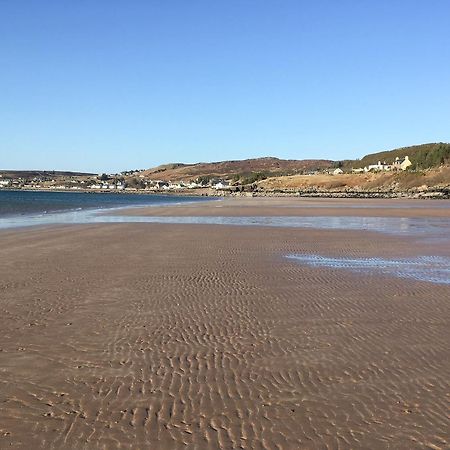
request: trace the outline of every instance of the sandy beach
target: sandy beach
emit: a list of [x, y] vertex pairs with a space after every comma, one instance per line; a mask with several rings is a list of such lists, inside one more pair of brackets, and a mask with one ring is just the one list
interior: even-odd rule
[[202, 203], [183, 204], [175, 208], [160, 207], [144, 208], [134, 208], [120, 212], [122, 215], [133, 216], [263, 216], [333, 216], [388, 217], [443, 217], [450, 218], [450, 202], [443, 200], [387, 199], [345, 199], [341, 198], [327, 199], [284, 197], [254, 197], [250, 198], [236, 197]]
[[[412, 258], [422, 254], [450, 257], [449, 240], [437, 241], [363, 231], [186, 224], [121, 223], [54, 226], [0, 231], [0, 448], [55, 449], [450, 449], [449, 402], [450, 284], [440, 284], [370, 272], [362, 273], [335, 267], [314, 267], [285, 258], [292, 254], [356, 258]], [[180, 216], [279, 216], [450, 217], [448, 202], [440, 201], [259, 199], [247, 198], [188, 205], [129, 210], [129, 215]]]

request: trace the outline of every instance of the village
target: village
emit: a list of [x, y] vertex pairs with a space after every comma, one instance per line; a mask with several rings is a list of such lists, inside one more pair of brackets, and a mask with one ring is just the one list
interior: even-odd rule
[[80, 176], [58, 177], [52, 178], [45, 175], [38, 175], [31, 177], [6, 177], [0, 174], [0, 189], [9, 189], [59, 191], [82, 191], [105, 192], [172, 192], [206, 188], [220, 190], [228, 188], [230, 184], [227, 180], [216, 178], [198, 180], [185, 182], [180, 180], [176, 182], [160, 180], [152, 180], [135, 172], [125, 178], [123, 173], [115, 174], [100, 174], [96, 176]]

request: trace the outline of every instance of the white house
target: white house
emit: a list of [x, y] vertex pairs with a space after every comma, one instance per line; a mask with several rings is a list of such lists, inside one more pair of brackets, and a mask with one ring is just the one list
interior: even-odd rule
[[342, 174], [344, 173], [342, 169], [338, 168], [337, 168], [333, 171], [333, 175], [337, 175]]
[[400, 157], [396, 157], [395, 161], [392, 166], [394, 169], [399, 170], [405, 170], [410, 166], [412, 165], [411, 160], [410, 162], [409, 156], [405, 156], [405, 158], [403, 159], [398, 158]]
[[386, 171], [390, 170], [391, 166], [385, 163], [386, 162], [381, 163], [381, 161], [378, 161], [378, 163], [374, 165], [371, 165], [364, 167], [364, 172], [375, 171]]
[[211, 187], [216, 188], [214, 189], [219, 190], [224, 189], [229, 187], [229, 184], [226, 182], [224, 181], [220, 181]]

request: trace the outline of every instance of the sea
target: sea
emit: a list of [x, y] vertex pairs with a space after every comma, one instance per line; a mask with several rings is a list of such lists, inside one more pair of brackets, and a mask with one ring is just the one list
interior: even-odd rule
[[211, 200], [206, 197], [144, 194], [120, 193], [61, 192], [10, 190], [0, 190], [0, 229], [27, 226], [52, 224], [57, 223], [77, 223], [96, 222], [101, 213], [125, 208], [172, 205]]

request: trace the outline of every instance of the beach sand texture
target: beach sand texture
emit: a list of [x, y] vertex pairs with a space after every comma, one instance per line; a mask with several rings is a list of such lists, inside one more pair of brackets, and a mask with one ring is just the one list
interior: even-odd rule
[[[288, 254], [315, 254], [352, 257], [412, 257], [416, 255], [450, 255], [450, 244], [358, 231], [224, 226], [216, 225], [98, 224], [1, 231], [0, 242], [0, 448], [49, 449], [450, 449], [449, 400], [450, 286], [373, 274], [362, 274], [335, 268], [313, 268], [283, 257]], [[297, 199], [229, 200], [219, 203], [148, 209], [147, 214], [289, 215], [281, 209], [308, 215]], [[387, 215], [449, 217], [449, 209], [432, 202], [397, 208], [395, 201], [371, 203]], [[310, 203], [330, 210], [328, 214], [355, 215], [354, 203], [348, 201], [337, 204]], [[373, 208], [355, 213], [373, 215]]]

